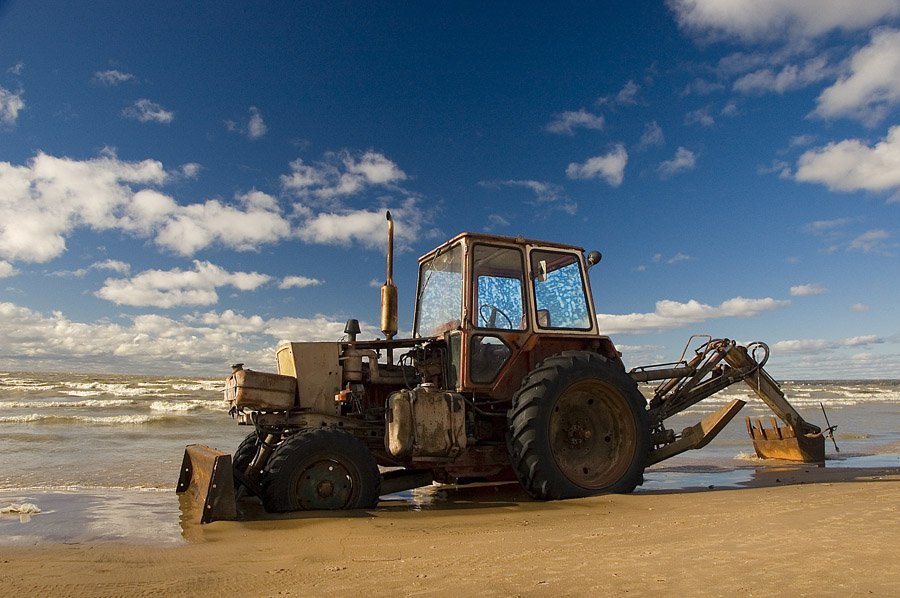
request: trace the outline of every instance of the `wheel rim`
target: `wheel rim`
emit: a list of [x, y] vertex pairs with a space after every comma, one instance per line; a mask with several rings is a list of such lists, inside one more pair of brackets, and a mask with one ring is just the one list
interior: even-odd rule
[[598, 380], [586, 380], [574, 383], [560, 395], [553, 408], [549, 423], [549, 437], [551, 453], [560, 471], [573, 483], [589, 490], [601, 490], [618, 482], [627, 472], [636, 452], [637, 434], [634, 419], [627, 403], [627, 399], [614, 389]]
[[309, 510], [332, 509], [343, 509], [349, 506], [353, 498], [354, 485], [351, 470], [344, 464], [336, 460], [328, 459], [322, 459], [310, 463], [301, 471], [297, 481], [296, 490], [296, 495], [301, 508]]

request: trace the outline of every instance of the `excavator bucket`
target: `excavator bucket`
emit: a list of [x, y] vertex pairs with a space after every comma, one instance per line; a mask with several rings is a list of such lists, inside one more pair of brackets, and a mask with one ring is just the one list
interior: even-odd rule
[[752, 440], [757, 456], [763, 459], [778, 459], [808, 463], [825, 463], [825, 438], [821, 432], [817, 433], [798, 434], [793, 427], [787, 424], [779, 426], [776, 418], [771, 417], [771, 428], [766, 428], [761, 420], [757, 419], [755, 425], [748, 416], [746, 423], [748, 432]]
[[231, 455], [203, 445], [195, 444], [186, 447], [176, 491], [179, 494], [184, 494], [189, 500], [193, 509], [200, 509], [200, 523], [207, 523], [218, 520], [232, 520], [237, 518], [237, 513]]

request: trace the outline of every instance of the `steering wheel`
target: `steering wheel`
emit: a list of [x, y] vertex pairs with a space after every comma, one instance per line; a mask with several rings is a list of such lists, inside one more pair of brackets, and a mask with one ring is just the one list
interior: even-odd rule
[[488, 328], [497, 328], [496, 321], [498, 314], [502, 316], [506, 321], [508, 325], [508, 329], [513, 329], [514, 327], [510, 317], [497, 306], [490, 304], [482, 304], [479, 309], [479, 313], [480, 317], [484, 322]]

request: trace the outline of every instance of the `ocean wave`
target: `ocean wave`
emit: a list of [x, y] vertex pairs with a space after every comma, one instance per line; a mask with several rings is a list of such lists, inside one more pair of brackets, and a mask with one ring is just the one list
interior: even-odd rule
[[128, 415], [106, 416], [93, 416], [46, 414], [30, 414], [15, 416], [0, 416], [0, 424], [32, 424], [36, 423], [47, 424], [63, 424], [80, 423], [94, 425], [106, 425], [111, 426], [122, 425], [127, 426], [152, 424], [179, 419], [164, 415]]
[[0, 401], [0, 409], [45, 409], [50, 408], [54, 409], [67, 408], [111, 408], [132, 406], [137, 404], [137, 401], [130, 399], [89, 399], [91, 400], [69, 401]]
[[154, 401], [149, 407], [151, 411], [164, 411], [169, 412], [176, 411], [180, 411], [184, 412], [205, 409], [213, 411], [223, 411], [223, 401], [219, 400], [214, 401], [194, 399], [195, 400], [177, 401]]

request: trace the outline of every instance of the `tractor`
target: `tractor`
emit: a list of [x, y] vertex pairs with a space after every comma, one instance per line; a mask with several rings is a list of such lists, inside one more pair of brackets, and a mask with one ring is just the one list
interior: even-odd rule
[[[393, 221], [388, 211], [387, 276], [381, 291], [381, 340], [362, 340], [358, 320], [348, 320], [340, 342], [287, 342], [276, 349], [277, 373], [260, 372], [233, 365], [224, 390], [227, 407], [238, 423], [253, 429], [232, 455], [199, 444], [186, 448], [177, 488], [200, 505], [202, 522], [236, 518], [236, 493], [258, 496], [267, 511], [374, 508], [380, 496], [432, 484], [517, 480], [533, 499], [552, 500], [631, 491], [642, 482], [644, 468], [687, 450], [703, 447], [735, 416], [745, 401], [735, 400], [697, 424], [676, 433], [665, 420], [734, 383], [745, 381], [784, 422], [783, 427], [747, 424], [758, 454], [814, 462], [824, 462], [823, 430], [803, 420], [763, 368], [770, 352], [762, 342], [741, 345], [731, 340], [707, 338], [688, 360], [627, 370], [613, 341], [599, 329], [587, 273], [602, 257], [572, 245], [484, 234], [462, 233], [420, 257], [411, 337], [398, 339], [398, 295], [393, 280]], [[652, 398], [646, 399], [637, 383], [657, 382]]]

